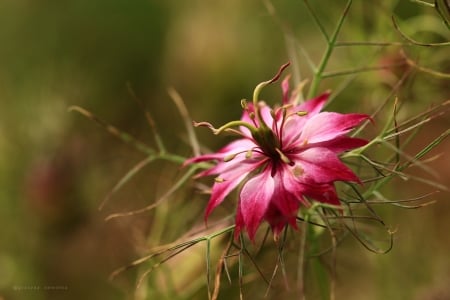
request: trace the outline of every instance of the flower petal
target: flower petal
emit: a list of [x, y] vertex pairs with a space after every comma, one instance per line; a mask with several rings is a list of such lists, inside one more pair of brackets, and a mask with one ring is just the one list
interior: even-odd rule
[[330, 92], [325, 92], [317, 97], [309, 100], [299, 105], [294, 108], [295, 111], [304, 111], [308, 112], [307, 116], [311, 117], [319, 113], [322, 109], [328, 99], [330, 95]]
[[[278, 207], [271, 203], [270, 203], [266, 213], [265, 218], [270, 225], [274, 235], [275, 239], [277, 239], [277, 238], [281, 232], [286, 226], [288, 222], [292, 224], [292, 217], [288, 220], [285, 216], [278, 208]], [[295, 216], [294, 218], [294, 225], [295, 223]]]
[[342, 163], [334, 152], [325, 148], [318, 147], [314, 147], [301, 152], [295, 155], [295, 163], [298, 163], [299, 173], [303, 173], [301, 176], [304, 182], [327, 183], [340, 180], [347, 181], [360, 182], [357, 176], [346, 165]]
[[357, 148], [361, 147], [367, 144], [368, 142], [367, 140], [356, 138], [349, 137], [345, 136], [341, 136], [331, 140], [319, 143], [310, 144], [312, 143], [307, 144], [307, 148], [314, 147], [321, 147], [326, 148], [331, 151], [338, 154], [339, 153]]
[[239, 139], [232, 142], [228, 144], [215, 153], [211, 153], [197, 156], [186, 160], [183, 165], [184, 166], [194, 163], [213, 160], [221, 160], [228, 155], [240, 152], [244, 152], [257, 146], [251, 139], [242, 138], [244, 139]]
[[306, 196], [312, 198], [318, 201], [335, 205], [339, 205], [340, 203], [336, 192], [333, 183], [324, 183], [326, 184], [311, 182], [301, 182], [300, 179], [296, 177], [297, 169], [296, 171], [297, 166], [292, 167], [288, 166], [283, 168], [282, 177], [283, 184], [287, 191], [295, 197], [302, 204], [308, 206], [309, 202], [303, 197]]
[[302, 193], [304, 189], [301, 183], [297, 182], [288, 165], [282, 165], [274, 177], [275, 183], [275, 190], [268, 208], [266, 212], [265, 218], [269, 223], [276, 239], [288, 223], [295, 229], [297, 229], [297, 223], [296, 219], [300, 203], [304, 202], [303, 193]]
[[283, 80], [281, 84], [283, 98], [282, 102], [285, 106], [285, 104], [289, 104], [290, 97], [289, 96], [289, 81], [291, 76], [289, 75], [287, 75]]
[[[275, 183], [274, 194], [273, 198], [271, 202], [277, 206], [284, 216], [289, 217], [295, 216], [299, 207], [299, 200], [297, 199], [300, 194], [296, 192], [295, 194], [290, 192], [287, 187], [288, 186], [292, 185], [292, 175], [287, 168], [283, 169], [280, 169], [278, 173], [274, 176]], [[287, 171], [290, 174], [286, 174], [286, 169]]]
[[244, 224], [251, 240], [253, 240], [257, 229], [259, 226], [265, 214], [273, 194], [275, 184], [269, 167], [261, 173], [251, 179], [244, 185], [240, 194], [240, 205]]
[[[289, 112], [292, 113], [285, 121], [284, 125], [282, 129], [282, 135], [281, 137], [283, 145], [287, 148], [290, 148], [291, 144], [294, 146], [299, 139], [302, 133], [303, 128], [309, 119], [318, 114], [323, 107], [329, 96], [329, 93], [327, 92], [313, 99], [307, 101], [295, 107], [290, 109]], [[299, 116], [295, 114], [297, 112], [307, 112], [306, 115]]]
[[213, 186], [211, 196], [205, 211], [205, 222], [213, 209], [217, 207], [232, 190], [243, 181], [248, 174], [254, 169], [259, 167], [260, 163], [242, 163], [237, 165], [227, 172], [220, 174], [221, 182], [215, 182]]
[[340, 205], [340, 202], [337, 196], [336, 190], [333, 184], [316, 184], [310, 185], [306, 184], [305, 186], [305, 190], [304, 192], [305, 196], [310, 197], [319, 202], [326, 203], [334, 205]]
[[[234, 168], [244, 162], [252, 163], [255, 162], [261, 158], [261, 154], [256, 151], [250, 160], [245, 157], [247, 151], [255, 147], [255, 145], [252, 140], [246, 139], [239, 139], [227, 145], [220, 150], [216, 153], [207, 154], [194, 157], [186, 160], [183, 165], [184, 166], [194, 163], [197, 163], [206, 161], [215, 160], [219, 161], [216, 165], [197, 174], [194, 178], [198, 178], [211, 175], [216, 175]], [[227, 162], [223, 161], [226, 156], [237, 154], [232, 160]]]
[[279, 181], [279, 183], [275, 178], [276, 184], [274, 194], [265, 215], [265, 218], [270, 224], [274, 234], [276, 237], [280, 233], [287, 224], [290, 224], [293, 228], [297, 229], [296, 218], [300, 203], [298, 199], [292, 194], [287, 191], [283, 185], [283, 182]]
[[361, 122], [370, 118], [368, 115], [362, 114], [342, 114], [331, 112], [322, 112], [309, 119], [305, 124], [301, 135], [299, 139], [300, 141], [310, 143], [317, 143], [331, 140], [337, 137], [342, 136], [361, 123]]

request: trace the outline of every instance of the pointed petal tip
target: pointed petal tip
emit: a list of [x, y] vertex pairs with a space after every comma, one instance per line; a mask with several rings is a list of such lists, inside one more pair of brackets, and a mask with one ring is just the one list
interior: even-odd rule
[[331, 95], [332, 91], [331, 89], [328, 89], [324, 91], [319, 97], [325, 97], [327, 98]]
[[183, 168], [190, 164], [194, 162], [195, 157], [191, 157], [193, 158], [189, 158], [184, 161], [181, 166], [181, 168]]
[[239, 229], [236, 227], [235, 226], [234, 233], [234, 240], [237, 241], [239, 240], [240, 232], [241, 234], [241, 229]]
[[206, 228], [207, 226], [209, 216], [215, 207], [215, 206], [212, 205], [211, 201], [210, 201], [207, 206], [205, 210], [203, 218], [205, 226]]

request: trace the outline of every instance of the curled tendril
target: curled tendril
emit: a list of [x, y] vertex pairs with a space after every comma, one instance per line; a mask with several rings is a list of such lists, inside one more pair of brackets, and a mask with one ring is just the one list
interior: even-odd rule
[[438, 46], [450, 46], [450, 42], [434, 43], [425, 43], [417, 41], [409, 37], [403, 32], [401, 31], [397, 22], [394, 16], [392, 16], [392, 20], [394, 27], [399, 34], [406, 40], [410, 43], [415, 45], [427, 47]]

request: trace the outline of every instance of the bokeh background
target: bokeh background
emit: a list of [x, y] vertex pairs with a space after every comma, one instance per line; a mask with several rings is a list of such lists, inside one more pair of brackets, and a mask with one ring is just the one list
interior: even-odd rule
[[[184, 233], [187, 224], [202, 223], [202, 210], [208, 198], [188, 188], [177, 194], [156, 212], [105, 222], [107, 214], [144, 207], [168, 190], [181, 171], [179, 166], [161, 162], [150, 165], [113, 197], [102, 211], [97, 207], [119, 179], [144, 156], [131, 146], [123, 143], [89, 120], [67, 109], [72, 105], [82, 106], [113, 125], [154, 146], [151, 130], [146, 121], [143, 108], [137, 105], [129, 88], [143, 103], [154, 119], [157, 129], [169, 151], [187, 157], [192, 156], [181, 117], [166, 91], [171, 86], [180, 93], [193, 119], [219, 125], [240, 116], [240, 98], [250, 98], [255, 84], [270, 78], [282, 63], [292, 60], [293, 79], [311, 78], [312, 73], [302, 52], [306, 52], [315, 63], [320, 61], [325, 42], [302, 1], [210, 1], [98, 0], [58, 1], [0, 0], [0, 299], [206, 299], [204, 266], [195, 251], [182, 259], [185, 263], [160, 269], [186, 277], [173, 285], [153, 279], [149, 281], [146, 292], [135, 292], [137, 270], [129, 270], [112, 282], [107, 279], [113, 270], [145, 254], [150, 247], [172, 241]], [[450, 215], [449, 194], [445, 191], [431, 197], [438, 203], [416, 210], [406, 210], [389, 206], [379, 209], [387, 223], [397, 230], [393, 250], [385, 255], [372, 254], [351, 238], [341, 245], [338, 252], [337, 299], [450, 299], [450, 242], [447, 229]], [[403, 31], [415, 39], [428, 42], [449, 41], [449, 32], [434, 9], [407, 0], [354, 1], [338, 41], [404, 42], [392, 25], [391, 16], [396, 15]], [[392, 90], [392, 86], [409, 68], [403, 67], [330, 78], [322, 81], [320, 89], [340, 90], [329, 109], [372, 113]], [[381, 47], [353, 46], [336, 48], [326, 70], [336, 71], [368, 66], [396, 64], [401, 60], [401, 49], [424, 66], [448, 73], [450, 69], [449, 47], [389, 46]], [[402, 103], [400, 117], [406, 118], [450, 98], [449, 81], [414, 70], [397, 93]], [[413, 155], [450, 126], [448, 114], [429, 123], [416, 137], [408, 149]], [[333, 30], [346, 1], [310, 1], [328, 32]], [[427, 157], [443, 154], [429, 164], [439, 176], [432, 179], [447, 187], [450, 183], [449, 142], [445, 141]], [[402, 199], [434, 191], [435, 187], [400, 180], [386, 187], [385, 194], [391, 198]], [[200, 128], [196, 130], [204, 147], [215, 150], [226, 142], [226, 138], [215, 138], [209, 131]], [[223, 283], [224, 295], [232, 300], [238, 298], [236, 283], [231, 287]], [[275, 85], [263, 92], [267, 99], [279, 99], [279, 88]], [[253, 295], [244, 288], [245, 298], [254, 299]], [[411, 171], [423, 176], [421, 169]], [[319, 296], [312, 291], [312, 299]]]

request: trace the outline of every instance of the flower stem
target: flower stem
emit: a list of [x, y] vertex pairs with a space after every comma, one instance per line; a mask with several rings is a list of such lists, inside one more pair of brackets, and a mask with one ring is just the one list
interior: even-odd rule
[[352, 0], [348, 0], [347, 4], [339, 20], [335, 30], [330, 38], [326, 37], [327, 39], [327, 47], [323, 55], [320, 63], [318, 67], [315, 71], [312, 83], [308, 93], [308, 98], [312, 98], [316, 95], [319, 84], [322, 78], [323, 73], [331, 55], [336, 43], [336, 41], [343, 23], [347, 15], [352, 3]]

